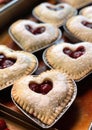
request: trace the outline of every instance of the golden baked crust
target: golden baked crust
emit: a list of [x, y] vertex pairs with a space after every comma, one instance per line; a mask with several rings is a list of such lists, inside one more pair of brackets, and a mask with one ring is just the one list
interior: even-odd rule
[[82, 41], [92, 42], [92, 29], [83, 25], [82, 22], [85, 22], [92, 23], [92, 19], [90, 19], [81, 15], [77, 16], [75, 16], [71, 18], [66, 22], [66, 26], [69, 31], [71, 34], [72, 35], [78, 39]]
[[92, 0], [61, 0], [61, 1], [69, 4], [76, 8], [80, 8], [91, 3], [92, 3]]
[[[58, 72], [60, 71], [54, 70], [49, 70], [47, 71], [42, 73], [36, 77], [31, 75], [25, 76], [15, 82], [11, 92], [13, 100], [25, 111], [29, 114], [31, 114], [43, 123], [47, 125], [51, 125], [55, 120], [63, 111], [67, 105], [72, 99], [72, 97], [74, 93], [74, 89], [75, 85], [73, 81], [67, 76], [65, 74]], [[38, 93], [33, 91], [29, 88], [29, 84], [34, 82], [38, 84], [42, 84], [41, 83], [46, 80], [47, 80], [51, 81], [53, 86], [51, 90], [46, 94]]]
[[[77, 81], [81, 80], [82, 79], [89, 74], [92, 70], [92, 43], [85, 42], [81, 42], [81, 43], [72, 44], [68, 43], [63, 43], [55, 45], [52, 46], [47, 49], [46, 52], [45, 56], [44, 56], [47, 62], [51, 67], [55, 69], [59, 69], [60, 71], [65, 73], [67, 74], [73, 79]], [[75, 58], [73, 56], [72, 58], [72, 54], [75, 50]], [[68, 52], [64, 53], [64, 49], [67, 49], [67, 51]], [[69, 53], [70, 50], [71, 53], [68, 56], [66, 53]], [[79, 55], [79, 57], [76, 57], [77, 56]]]
[[79, 13], [81, 14], [79, 15], [82, 15], [92, 19], [92, 5], [90, 6], [88, 6], [81, 9]]
[[[60, 30], [56, 27], [52, 26], [54, 25], [41, 23], [36, 23], [32, 21], [28, 20], [19, 20], [17, 21], [10, 26], [10, 32], [12, 36], [17, 42], [20, 47], [26, 51], [32, 52], [40, 49], [43, 47], [47, 46], [51, 44], [58, 39], [58, 38], [60, 34]], [[30, 30], [34, 31], [35, 34], [36, 32], [35, 30], [38, 29], [37, 31], [39, 33], [40, 28], [44, 28], [43, 32], [37, 35], [37, 33], [36, 35], [31, 32], [30, 31]]]
[[[13, 84], [13, 82], [17, 79], [18, 79], [24, 75], [27, 75], [31, 73], [36, 69], [38, 62], [36, 58], [33, 54], [27, 52], [21, 51], [15, 51], [3, 45], [0, 45], [0, 54], [4, 54], [7, 58], [11, 59], [15, 59], [16, 61], [13, 65], [2, 69], [0, 68], [0, 80], [1, 78], [0, 85], [0, 90], [1, 90]], [[0, 65], [1, 67], [1, 59], [0, 61]]]
[[58, 27], [63, 25], [64, 23], [65, 25], [66, 20], [73, 16], [77, 14], [77, 10], [70, 5], [69, 5], [65, 3], [57, 4], [58, 5], [53, 5], [47, 2], [43, 2], [45, 3], [42, 3], [38, 5], [33, 9], [33, 14], [35, 18], [36, 16], [38, 20], [39, 18], [39, 20], [44, 22], [54, 24], [52, 25], [58, 26]]

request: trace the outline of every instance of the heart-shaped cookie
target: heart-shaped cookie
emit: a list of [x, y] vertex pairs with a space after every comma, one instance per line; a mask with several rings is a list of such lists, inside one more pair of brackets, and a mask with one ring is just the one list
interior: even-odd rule
[[64, 2], [69, 4], [74, 7], [78, 9], [91, 3], [92, 3], [92, 0], [59, 0], [59, 2]]
[[43, 2], [45, 3], [41, 3], [41, 4], [36, 6], [33, 10], [33, 15], [38, 19], [41, 21], [46, 23], [50, 23], [56, 26], [58, 26], [58, 27], [63, 25], [64, 23], [65, 25], [66, 20], [73, 16], [74, 15], [78, 14], [77, 13], [77, 10], [71, 6], [65, 3], [63, 3], [55, 5], [49, 4], [51, 3]]
[[0, 85], [0, 90], [1, 90], [13, 84], [16, 79], [18, 79], [24, 75], [27, 75], [34, 72], [36, 70], [38, 63], [37, 59], [36, 58], [33, 54], [22, 51], [15, 51], [3, 45], [0, 45], [0, 80], [1, 78]]
[[55, 45], [52, 46], [47, 49], [44, 53], [44, 62], [52, 68], [57, 69], [58, 69], [62, 72], [66, 73], [67, 74], [73, 79], [76, 81], [78, 81], [82, 79], [86, 76], [87, 76], [87, 74], [91, 73], [92, 69], [92, 43], [86, 42], [83, 42], [74, 44], [66, 43], [62, 43]]
[[13, 38], [13, 39], [22, 49], [26, 51], [33, 52], [43, 48], [50, 45], [54, 42], [59, 38], [61, 32], [58, 28], [53, 26], [54, 25], [41, 23], [36, 23], [32, 21], [28, 20], [19, 20], [17, 21], [11, 25], [9, 30], [11, 38]]
[[78, 16], [76, 16], [69, 19], [66, 23], [66, 27], [69, 32], [70, 32], [71, 36], [73, 36], [81, 41], [83, 41], [92, 42], [92, 19], [88, 19], [87, 17], [80, 15]]
[[56, 70], [49, 70], [45, 72], [44, 72], [37, 76], [33, 76], [31, 75], [25, 76], [15, 82], [14, 84], [11, 92], [13, 101], [17, 104], [18, 108], [24, 112], [24, 114], [28, 115], [28, 117], [34, 121], [39, 125], [44, 128], [47, 128], [52, 126], [65, 112], [70, 106], [74, 100], [77, 92], [75, 83], [69, 77], [62, 73]]

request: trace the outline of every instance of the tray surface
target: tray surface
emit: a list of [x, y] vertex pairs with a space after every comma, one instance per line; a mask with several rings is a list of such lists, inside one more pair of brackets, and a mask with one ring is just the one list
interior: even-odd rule
[[6, 4], [1, 5], [0, 10], [0, 14], [3, 10], [4, 11], [8, 8], [15, 4], [17, 4], [15, 3], [19, 1], [17, 0], [11, 0], [11, 1], [6, 3]]

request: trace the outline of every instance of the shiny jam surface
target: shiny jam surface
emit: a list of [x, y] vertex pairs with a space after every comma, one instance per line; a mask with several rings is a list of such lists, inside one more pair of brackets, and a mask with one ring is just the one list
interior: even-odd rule
[[82, 24], [87, 27], [92, 29], [92, 23], [86, 21], [82, 21]]
[[31, 28], [33, 27], [29, 25], [25, 25], [25, 28], [30, 32], [35, 35], [37, 35], [43, 33], [45, 31], [45, 27], [39, 27], [35, 29]]
[[33, 82], [29, 84], [29, 88], [33, 91], [37, 93], [44, 94], [45, 95], [46, 94], [52, 89], [53, 85], [51, 81], [47, 80], [46, 81], [42, 82], [44, 83], [38, 84], [34, 82]]
[[16, 60], [11, 58], [7, 58], [4, 54], [0, 54], [0, 69], [2, 69], [12, 66], [16, 61]]
[[72, 58], [76, 58], [75, 59], [79, 57], [85, 53], [85, 48], [82, 46], [78, 47], [75, 51], [72, 51], [70, 48], [66, 47], [63, 49], [63, 52]]
[[51, 10], [56, 11], [60, 10], [64, 8], [64, 6], [53, 7], [51, 6], [47, 6], [47, 8]]

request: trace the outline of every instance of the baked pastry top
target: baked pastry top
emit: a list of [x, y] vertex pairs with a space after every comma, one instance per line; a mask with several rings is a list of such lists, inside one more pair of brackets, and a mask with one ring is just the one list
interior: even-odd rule
[[41, 21], [46, 23], [50, 23], [54, 25], [59, 27], [60, 26], [64, 25], [67, 19], [68, 19], [73, 16], [77, 14], [77, 10], [70, 5], [66, 3], [63, 3], [55, 5], [51, 4], [47, 2], [44, 2], [38, 5], [33, 9], [33, 13], [34, 17], [35, 17]]
[[69, 19], [66, 23], [66, 27], [71, 34], [72, 35], [81, 41], [83, 41], [92, 42], [92, 19], [86, 17], [81, 15], [77, 15], [79, 16], [75, 16]]
[[72, 100], [74, 92], [76, 87], [75, 84], [69, 77], [62, 73], [56, 70], [47, 70], [49, 71], [42, 72], [40, 75], [36, 76], [31, 75], [25, 76], [15, 82], [14, 84], [11, 92], [13, 100], [25, 111], [31, 116], [31, 114], [33, 118], [33, 116], [44, 124], [49, 126], [50, 125], [57, 119], [61, 112], [62, 114], [64, 110], [68, 104]]
[[24, 75], [27, 75], [32, 73], [36, 68], [38, 64], [38, 62], [36, 58], [33, 54], [27, 52], [21, 51], [15, 51], [11, 49], [4, 45], [0, 45], [0, 80], [1, 78], [0, 85], [0, 90], [1, 90], [13, 84], [16, 79], [18, 79]]
[[92, 3], [92, 0], [59, 0], [61, 1], [69, 4], [76, 8], [78, 8], [78, 9], [91, 3]]
[[56, 27], [50, 24], [41, 23], [37, 23], [30, 20], [19, 20], [15, 22], [10, 26], [9, 30], [11, 35], [10, 35], [21, 48], [26, 51], [33, 52], [38, 50], [51, 44], [57, 40], [60, 35], [60, 33], [61, 31]]
[[80, 14], [87, 17], [92, 19], [92, 5], [85, 7], [80, 10]]
[[80, 81], [82, 79], [90, 73], [91, 73], [92, 69], [92, 43], [86, 42], [82, 42], [80, 43], [73, 44], [67, 43], [62, 43], [55, 45], [52, 46], [48, 48], [44, 54], [44, 56], [45, 60], [44, 58], [46, 64], [50, 66], [51, 68], [58, 69], [62, 72], [63, 72], [67, 74], [73, 79], [76, 81]]

